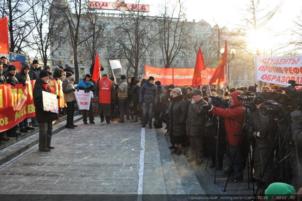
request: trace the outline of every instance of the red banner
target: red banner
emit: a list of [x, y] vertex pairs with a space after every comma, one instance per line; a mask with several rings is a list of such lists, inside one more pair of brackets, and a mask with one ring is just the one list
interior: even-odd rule
[[9, 52], [9, 41], [8, 32], [9, 34], [8, 27], [8, 18], [6, 17], [2, 18], [0, 18], [0, 54], [8, 54]]
[[32, 87], [30, 83], [25, 86], [19, 84], [15, 86], [12, 86], [8, 84], [2, 84], [0, 87], [0, 132], [3, 132], [12, 128], [24, 120], [35, 116], [35, 109], [33, 101]]
[[[162, 85], [170, 85], [172, 84], [176, 86], [191, 86], [192, 84], [192, 80], [194, 72], [194, 68], [190, 67], [186, 68], [173, 68], [175, 67], [164, 68], [145, 65], [145, 78], [148, 78], [149, 76], [153, 76], [154, 78], [162, 83]], [[214, 68], [205, 68], [205, 69], [201, 71], [201, 76], [203, 85], [207, 85], [212, 77], [213, 74], [215, 70]]]

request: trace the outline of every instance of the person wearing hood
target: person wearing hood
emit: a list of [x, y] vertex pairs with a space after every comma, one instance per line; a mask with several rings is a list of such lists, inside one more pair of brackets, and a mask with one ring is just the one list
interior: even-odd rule
[[244, 123], [245, 109], [237, 97], [241, 94], [237, 91], [231, 92], [231, 96], [229, 108], [222, 108], [209, 105], [211, 113], [224, 119], [224, 122], [228, 147], [228, 155], [230, 162], [230, 167], [227, 171], [229, 174], [232, 173], [234, 182], [238, 182], [243, 180], [243, 170], [244, 166], [243, 161], [241, 150], [241, 143], [243, 139], [242, 127]]
[[186, 101], [184, 101], [181, 89], [179, 88], [174, 88], [171, 92], [171, 103], [169, 107], [168, 114], [169, 124], [168, 124], [170, 128], [169, 129], [170, 139], [172, 146], [172, 153], [174, 153], [178, 155], [182, 153], [186, 142], [186, 126], [187, 110], [188, 106]]
[[43, 106], [43, 91], [47, 92], [51, 92], [50, 86], [48, 85], [49, 81], [49, 72], [44, 70], [40, 72], [39, 78], [40, 77], [36, 82], [33, 91], [34, 103], [36, 110], [36, 117], [39, 124], [39, 151], [42, 152], [49, 152], [51, 148], [52, 149], [55, 148], [51, 145], [52, 131], [52, 122], [58, 118], [57, 114], [52, 112], [44, 111]]
[[142, 127], [145, 127], [148, 122], [150, 128], [152, 128], [152, 123], [154, 108], [155, 99], [156, 95], [156, 86], [154, 85], [154, 81], [155, 81], [154, 77], [150, 76], [147, 82], [146, 80], [145, 82], [141, 88], [140, 95], [140, 103], [142, 106]]

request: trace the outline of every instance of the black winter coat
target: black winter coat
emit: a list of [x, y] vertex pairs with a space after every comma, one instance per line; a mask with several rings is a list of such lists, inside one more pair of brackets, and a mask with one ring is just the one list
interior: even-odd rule
[[19, 83], [18, 78], [17, 80], [16, 76], [9, 74], [8, 75], [6, 78], [6, 81], [7, 83], [12, 85], [13, 86], [14, 86]]
[[168, 129], [171, 136], [186, 136], [186, 126], [187, 110], [188, 106], [186, 101], [184, 101], [182, 96], [178, 96], [178, 97], [172, 99], [170, 104], [168, 112], [169, 120], [169, 127]]
[[39, 79], [40, 74], [41, 70], [40, 68], [35, 68], [31, 67], [29, 72], [30, 78], [31, 80], [35, 80]]
[[193, 104], [192, 103], [189, 105], [187, 123], [187, 135], [190, 137], [201, 137], [205, 135], [206, 130], [205, 125], [208, 119], [208, 111], [203, 107], [207, 105], [207, 104], [208, 103], [203, 100]]
[[48, 84], [44, 83], [43, 80], [39, 79], [38, 79], [35, 84], [33, 92], [34, 102], [35, 107], [36, 111], [36, 117], [38, 122], [40, 123], [44, 123], [55, 120], [59, 117], [58, 116], [56, 113], [48, 112], [44, 111], [43, 108], [43, 104], [42, 91], [50, 92], [51, 91]]
[[156, 87], [155, 85], [150, 83], [147, 81], [142, 87], [140, 93], [140, 103], [154, 103], [155, 101], [156, 91]]

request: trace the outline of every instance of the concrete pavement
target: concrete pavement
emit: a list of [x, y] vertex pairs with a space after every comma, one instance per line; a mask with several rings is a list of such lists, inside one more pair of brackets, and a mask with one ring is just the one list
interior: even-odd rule
[[65, 194], [72, 195], [76, 194], [80, 195], [85, 194], [101, 194], [122, 195], [131, 194], [166, 195], [205, 194], [192, 170], [185, 165], [182, 167], [176, 164], [169, 152], [168, 147], [163, 137], [154, 130], [148, 129], [143, 130], [138, 123], [82, 125], [73, 130], [68, 130], [64, 129], [54, 136], [53, 141], [55, 149], [48, 153], [39, 153], [36, 145], [31, 148], [16, 159], [0, 166], [0, 194]]

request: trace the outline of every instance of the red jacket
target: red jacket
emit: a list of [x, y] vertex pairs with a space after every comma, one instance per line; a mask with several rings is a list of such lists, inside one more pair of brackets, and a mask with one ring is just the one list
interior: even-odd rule
[[224, 120], [225, 128], [227, 136], [227, 141], [229, 145], [238, 145], [242, 142], [242, 137], [241, 132], [244, 121], [245, 110], [244, 108], [238, 99], [239, 92], [232, 92], [231, 96], [233, 103], [232, 103], [230, 108], [222, 108], [214, 107], [212, 111], [212, 113], [223, 118], [224, 118]]
[[99, 104], [111, 104], [111, 97], [112, 85], [112, 81], [106, 76], [105, 76], [101, 78], [98, 83]]

